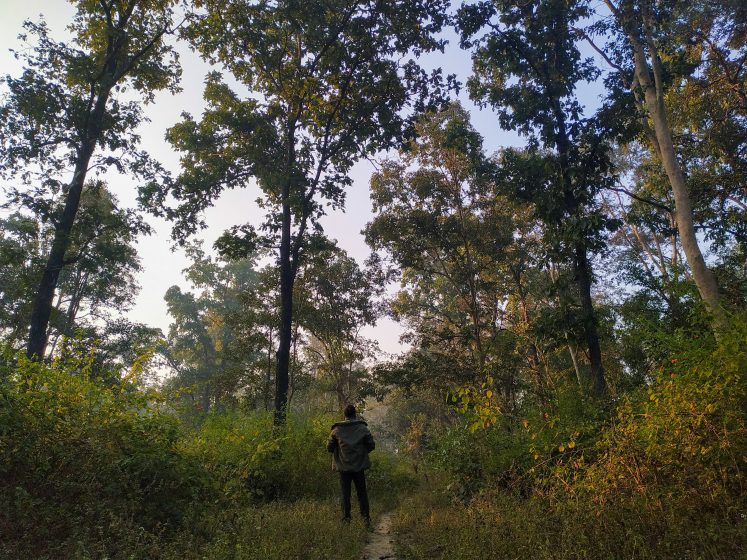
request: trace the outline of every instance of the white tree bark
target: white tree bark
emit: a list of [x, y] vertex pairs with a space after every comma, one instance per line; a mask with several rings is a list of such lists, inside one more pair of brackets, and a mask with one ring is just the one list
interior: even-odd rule
[[674, 196], [676, 224], [683, 250], [701, 298], [714, 318], [716, 328], [723, 322], [724, 316], [717, 281], [711, 270], [707, 266], [697, 240], [693, 219], [692, 205], [686, 183], [684, 173], [676, 154], [666, 113], [662, 77], [662, 70], [659, 60], [657, 48], [652, 36], [647, 1], [641, 2], [640, 21], [632, 21], [635, 16], [615, 7], [610, 1], [606, 2], [628, 37], [634, 54], [635, 81], [644, 93], [643, 104], [652, 121], [656, 143], [655, 147], [664, 167]]

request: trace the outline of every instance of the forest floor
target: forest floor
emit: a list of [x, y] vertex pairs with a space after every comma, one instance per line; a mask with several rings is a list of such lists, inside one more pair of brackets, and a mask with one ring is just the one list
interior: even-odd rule
[[377, 525], [371, 533], [367, 544], [362, 555], [361, 560], [396, 560], [394, 549], [394, 541], [391, 529], [391, 512], [387, 512], [381, 516]]

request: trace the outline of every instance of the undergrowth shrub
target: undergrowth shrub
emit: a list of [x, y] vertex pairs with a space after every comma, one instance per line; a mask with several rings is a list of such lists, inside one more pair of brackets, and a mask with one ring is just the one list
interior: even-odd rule
[[179, 444], [180, 453], [204, 466], [224, 499], [229, 502], [243, 504], [281, 499], [288, 500], [302, 497], [329, 497], [334, 490], [328, 455], [324, 446], [332, 422], [327, 418], [300, 419], [290, 418], [284, 427], [273, 426], [271, 413], [261, 412], [235, 412], [210, 414], [201, 426], [186, 436]]
[[503, 419], [489, 429], [473, 429], [473, 420], [468, 417], [456, 424], [430, 434], [426, 461], [441, 470], [453, 495], [462, 500], [467, 500], [489, 488], [497, 487], [526, 496], [531, 493], [540, 474], [554, 467], [562, 458], [563, 453], [582, 448], [593, 449], [604, 423], [604, 410], [599, 404], [583, 398], [576, 385], [555, 386], [555, 397], [552, 402], [544, 403], [526, 402], [518, 418]]
[[[289, 416], [286, 426], [272, 426], [272, 414], [234, 411], [211, 414], [197, 427], [188, 428], [162, 393], [137, 383], [137, 368], [122, 379], [116, 371], [101, 377], [93, 355], [68, 355], [48, 365], [6, 355], [0, 367], [0, 558], [72, 559], [197, 557], [195, 551], [205, 550], [204, 558], [337, 558], [329, 552], [337, 546], [326, 534], [339, 523], [339, 478], [331, 469], [332, 459], [325, 446], [334, 419], [329, 416]], [[373, 453], [368, 479], [374, 515], [391, 507], [412, 484], [412, 475], [390, 455], [379, 449]], [[363, 541], [358, 527], [347, 536]], [[257, 550], [282, 551], [263, 556]], [[229, 528], [243, 537], [237, 542]]]
[[[672, 355], [649, 374], [649, 383], [623, 396], [605, 416], [604, 408], [575, 411], [560, 401], [539, 418], [526, 409], [526, 417], [509, 431], [494, 428], [484, 433], [452, 432], [433, 440], [431, 455], [442, 467], [441, 493], [430, 491], [411, 500], [400, 511], [397, 527], [410, 533], [400, 554], [404, 558], [444, 558], [457, 559], [531, 555], [536, 558], [747, 558], [747, 324], [735, 319], [731, 329], [720, 334], [717, 345], [685, 336], [669, 341]], [[470, 492], [460, 492], [472, 481]]]
[[570, 455], [555, 468], [543, 490], [554, 503], [582, 505], [598, 516], [617, 520], [621, 526], [644, 515], [651, 523], [638, 526], [637, 534], [658, 543], [678, 534], [681, 544], [699, 552], [747, 550], [747, 325], [738, 321], [730, 331], [722, 333], [716, 350], [704, 348], [695, 341], [685, 341], [680, 351], [659, 367], [653, 384], [632, 395], [618, 407], [616, 417], [597, 443], [594, 461], [587, 462], [583, 454], [576, 457]]
[[193, 534], [186, 534], [180, 539], [176, 539], [163, 556], [165, 560], [346, 560], [356, 560], [360, 557], [367, 531], [360, 520], [355, 519], [349, 524], [340, 523], [337, 504], [329, 500], [323, 501], [302, 499], [292, 502], [275, 502], [259, 505], [249, 508], [221, 510], [202, 521], [212, 538], [200, 543], [190, 543]]
[[579, 498], [599, 505], [625, 498], [642, 498], [658, 507], [663, 499], [698, 502], [701, 508], [722, 508], [724, 504], [744, 495], [747, 465], [747, 329], [741, 324], [722, 336], [718, 349], [708, 350], [693, 344], [660, 366], [653, 383], [624, 399], [616, 410], [616, 415], [602, 433], [591, 454], [595, 459], [589, 462], [584, 449], [566, 450], [545, 482], [545, 491], [550, 495], [579, 494]]
[[[317, 416], [289, 415], [285, 426], [273, 426], [271, 413], [233, 411], [209, 415], [200, 427], [186, 436], [179, 444], [180, 452], [201, 465], [207, 470], [226, 503], [237, 504], [258, 503], [276, 500], [292, 500], [302, 498], [337, 498], [339, 484], [338, 475], [333, 472], [331, 454], [326, 451], [326, 442], [336, 418], [326, 415]], [[369, 490], [374, 499], [389, 500], [389, 496], [395, 497], [413, 484], [412, 474], [389, 454], [381, 450], [376, 450], [371, 454], [372, 467], [367, 474]]]
[[41, 558], [116, 557], [121, 550], [131, 548], [145, 549], [170, 527], [180, 524], [191, 503], [200, 497], [203, 486], [198, 466], [178, 455], [175, 445], [180, 435], [178, 420], [164, 410], [163, 402], [157, 393], [136, 389], [131, 378], [113, 386], [91, 376], [92, 358], [84, 356], [46, 365], [21, 359], [15, 365], [3, 364], [4, 374], [0, 387], [0, 497], [0, 555]]

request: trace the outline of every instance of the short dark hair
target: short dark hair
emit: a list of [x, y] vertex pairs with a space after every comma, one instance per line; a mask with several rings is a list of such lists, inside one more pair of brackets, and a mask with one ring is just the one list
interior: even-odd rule
[[354, 405], [350, 404], [348, 404], [344, 409], [344, 416], [347, 418], [354, 418], [356, 415], [356, 409]]

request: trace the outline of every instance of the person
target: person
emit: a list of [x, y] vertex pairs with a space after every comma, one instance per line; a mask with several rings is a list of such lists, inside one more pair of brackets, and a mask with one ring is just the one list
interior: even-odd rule
[[370, 515], [365, 476], [365, 470], [371, 467], [369, 453], [375, 449], [375, 443], [373, 437], [368, 428], [366, 422], [356, 417], [356, 410], [354, 405], [348, 404], [344, 410], [345, 421], [334, 423], [327, 445], [327, 450], [333, 454], [332, 468], [340, 474], [343, 521], [349, 522], [351, 517], [351, 483], [355, 485], [360, 511], [366, 525], [370, 527]]

